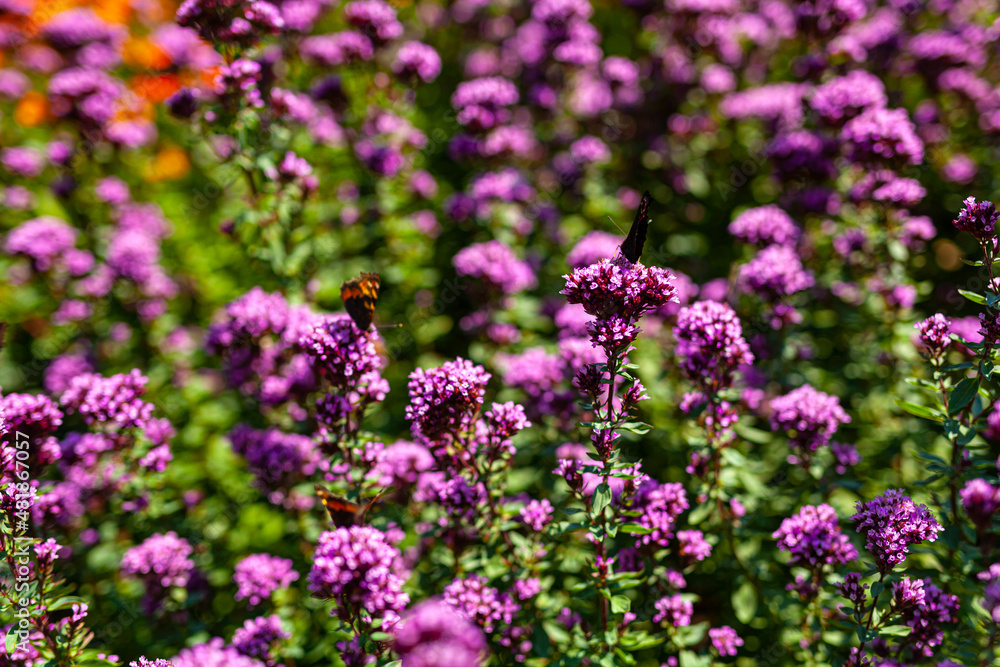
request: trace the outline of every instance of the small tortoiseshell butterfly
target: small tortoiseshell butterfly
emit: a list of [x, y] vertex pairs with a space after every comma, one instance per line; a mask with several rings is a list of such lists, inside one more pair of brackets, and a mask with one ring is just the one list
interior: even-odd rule
[[365, 517], [368, 512], [381, 497], [383, 492], [379, 493], [363, 506], [340, 497], [335, 496], [321, 485], [315, 484], [315, 491], [329, 514], [334, 525], [338, 527], [348, 527], [354, 525], [364, 525]]
[[340, 292], [346, 311], [360, 330], [367, 331], [370, 327], [374, 316], [375, 304], [379, 296], [380, 284], [380, 277], [378, 273], [362, 272], [358, 278], [346, 281], [341, 285]]
[[626, 238], [620, 247], [622, 254], [630, 263], [635, 264], [640, 258], [646, 238], [650, 220], [648, 216], [648, 211], [651, 201], [650, 191], [645, 191], [643, 195], [636, 215]]

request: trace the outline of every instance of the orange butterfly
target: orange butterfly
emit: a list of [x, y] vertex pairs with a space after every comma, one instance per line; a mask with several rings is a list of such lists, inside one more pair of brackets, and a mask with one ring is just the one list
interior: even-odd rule
[[338, 527], [346, 527], [354, 525], [363, 525], [368, 512], [382, 496], [385, 491], [381, 491], [363, 506], [334, 495], [321, 485], [315, 484], [315, 491], [329, 514], [334, 525]]
[[362, 272], [358, 278], [346, 281], [341, 285], [340, 292], [346, 310], [358, 328], [364, 331], [369, 329], [373, 320], [376, 302], [378, 298], [380, 289], [380, 277], [378, 273]]

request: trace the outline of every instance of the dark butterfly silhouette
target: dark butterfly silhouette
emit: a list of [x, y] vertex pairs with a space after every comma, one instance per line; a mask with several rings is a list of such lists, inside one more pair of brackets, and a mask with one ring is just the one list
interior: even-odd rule
[[635, 264], [640, 258], [646, 238], [650, 220], [648, 216], [648, 211], [651, 201], [651, 194], [647, 190], [643, 195], [635, 217], [626, 238], [620, 247], [622, 254], [630, 263]]
[[370, 327], [374, 316], [375, 304], [378, 298], [380, 289], [380, 277], [378, 273], [372, 273], [362, 272], [358, 278], [346, 281], [341, 285], [340, 292], [346, 311], [360, 330], [367, 331]]
[[329, 514], [334, 525], [338, 527], [346, 527], [354, 525], [363, 525], [368, 512], [377, 502], [385, 491], [381, 491], [363, 506], [334, 495], [321, 485], [315, 484], [315, 491]]

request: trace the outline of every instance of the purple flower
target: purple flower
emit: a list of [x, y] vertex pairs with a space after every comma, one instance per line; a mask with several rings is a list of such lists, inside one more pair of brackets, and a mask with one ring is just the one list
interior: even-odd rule
[[417, 41], [408, 41], [401, 46], [396, 55], [392, 68], [397, 74], [412, 73], [425, 82], [433, 81], [441, 73], [441, 60], [436, 50], [430, 46]]
[[395, 8], [380, 0], [356, 0], [345, 5], [343, 11], [343, 18], [356, 27], [360, 28], [365, 34], [374, 35], [379, 41], [387, 41], [399, 37], [403, 32], [403, 25], [397, 20]]
[[747, 294], [756, 294], [767, 301], [775, 301], [810, 287], [815, 283], [811, 273], [803, 268], [797, 253], [793, 248], [781, 245], [771, 245], [759, 251], [753, 259], [740, 267], [737, 282], [740, 289]]
[[528, 527], [537, 532], [542, 532], [551, 521], [553, 517], [554, 510], [550, 502], [546, 499], [539, 500], [531, 499], [520, 511], [521, 518]]
[[253, 554], [244, 558], [235, 566], [233, 579], [239, 589], [234, 597], [237, 601], [247, 599], [250, 606], [255, 606], [267, 599], [277, 590], [286, 588], [299, 578], [299, 573], [292, 569], [292, 560], [263, 554]]
[[792, 246], [796, 244], [800, 235], [800, 229], [787, 213], [775, 205], [768, 205], [759, 207], [748, 209], [736, 217], [730, 224], [728, 228], [729, 233], [739, 240], [760, 246], [766, 246], [771, 244]]
[[790, 566], [800, 565], [815, 570], [822, 570], [824, 565], [838, 565], [845, 564], [857, 558], [857, 552], [847, 536], [842, 533], [835, 510], [828, 503], [815, 506], [805, 505], [792, 517], [784, 519], [779, 529], [771, 535], [777, 540], [779, 549], [791, 553]]
[[884, 108], [888, 102], [884, 85], [879, 77], [860, 69], [851, 71], [847, 75], [835, 78], [817, 87], [809, 100], [810, 106], [830, 125], [839, 125], [867, 109]]
[[488, 242], [470, 245], [457, 253], [452, 260], [458, 275], [482, 280], [489, 288], [502, 294], [511, 295], [536, 286], [537, 282], [533, 271], [527, 263], [518, 259], [511, 249], [500, 241], [494, 240]]
[[451, 100], [452, 106], [456, 109], [458, 122], [472, 130], [486, 130], [507, 121], [510, 113], [506, 108], [517, 103], [519, 99], [517, 88], [510, 80], [500, 77], [484, 77], [460, 83], [453, 94]]
[[374, 57], [374, 47], [370, 39], [360, 32], [349, 30], [331, 34], [315, 35], [303, 40], [300, 46], [300, 53], [305, 61], [329, 67], [334, 67], [357, 61], [368, 61]]
[[45, 167], [44, 156], [40, 150], [29, 147], [11, 147], [0, 150], [0, 162], [6, 170], [15, 175], [27, 178], [37, 177]]
[[910, 634], [903, 639], [903, 643], [913, 649], [916, 654], [929, 658], [934, 654], [932, 648], [940, 645], [943, 638], [942, 625], [956, 622], [959, 608], [959, 597], [942, 592], [929, 579], [912, 581], [905, 577], [902, 582], [894, 587], [894, 601], [901, 610], [901, 621], [912, 629]]
[[259, 659], [269, 664], [273, 664], [275, 652], [279, 643], [284, 639], [289, 639], [292, 635], [282, 628], [281, 619], [277, 614], [246, 620], [242, 628], [236, 630], [233, 636], [232, 647], [245, 656]]
[[801, 84], [784, 82], [761, 85], [747, 90], [727, 94], [718, 108], [723, 115], [734, 119], [759, 118], [772, 121], [779, 121], [784, 127], [792, 127], [798, 125], [802, 117], [801, 100], [808, 88]]
[[943, 315], [938, 313], [914, 325], [920, 331], [920, 339], [930, 358], [935, 359], [941, 357], [947, 349], [951, 342], [950, 335], [950, 321]]
[[506, 594], [502, 594], [495, 588], [488, 586], [486, 578], [476, 574], [472, 574], [462, 578], [456, 579], [444, 589], [444, 601], [479, 626], [488, 634], [498, 629], [503, 629], [511, 625], [514, 617], [521, 607]]
[[706, 559], [710, 555], [713, 547], [705, 540], [702, 532], [697, 530], [677, 531], [677, 537], [679, 545], [678, 555], [687, 562], [701, 561]]
[[285, 25], [280, 12], [275, 6], [262, 0], [184, 0], [177, 11], [175, 19], [178, 25], [194, 29], [209, 43], [221, 42], [238, 44], [245, 47], [253, 45], [266, 35], [279, 33]]
[[865, 536], [867, 549], [874, 558], [881, 573], [885, 574], [904, 560], [911, 544], [937, 540], [937, 534], [944, 530], [925, 505], [917, 505], [899, 490], [891, 489], [866, 503], [860, 501], [856, 502], [856, 513], [851, 519], [856, 522], [857, 531]]
[[737, 648], [743, 645], [744, 641], [739, 637], [734, 629], [729, 626], [722, 626], [718, 628], [709, 628], [708, 633], [713, 645], [719, 652], [721, 656], [735, 656], [737, 653]]
[[861, 584], [861, 574], [852, 572], [845, 575], [843, 583], [837, 585], [838, 590], [842, 596], [851, 601], [855, 608], [859, 608], [865, 604], [866, 598], [866, 591], [869, 587], [868, 584]]
[[596, 137], [588, 135], [575, 141], [570, 147], [570, 153], [577, 162], [584, 165], [591, 164], [604, 164], [611, 160], [611, 151], [603, 141]]
[[468, 429], [472, 424], [473, 417], [482, 405], [486, 385], [492, 376], [481, 367], [461, 358], [457, 358], [439, 367], [427, 370], [418, 368], [410, 374], [408, 386], [410, 403], [406, 408], [406, 418], [411, 421], [411, 430], [415, 436], [433, 440], [445, 434], [454, 434]]
[[53, 267], [58, 259], [67, 255], [73, 250], [77, 236], [77, 231], [62, 220], [51, 216], [42, 216], [24, 222], [9, 232], [5, 244], [5, 251], [12, 255], [23, 255], [31, 258], [35, 270], [46, 271]]
[[144, 427], [150, 420], [154, 406], [139, 398], [145, 394], [147, 379], [136, 368], [126, 374], [119, 374], [106, 378], [98, 374], [88, 374], [80, 375], [72, 379], [69, 387], [60, 398], [60, 402], [68, 411], [81, 414], [88, 424], [113, 424], [121, 428]]
[[343, 527], [322, 533], [313, 556], [313, 565], [308, 577], [308, 588], [315, 597], [333, 600], [336, 608], [331, 614], [339, 614], [342, 619], [349, 619], [354, 610], [361, 610], [372, 619], [383, 618], [386, 628], [391, 627], [398, 618], [398, 614], [409, 601], [409, 596], [401, 590], [407, 574], [402, 566], [399, 550], [390, 544], [385, 534], [374, 528], [366, 526], [352, 526], [348, 528]]
[[487, 647], [482, 631], [451, 605], [436, 598], [423, 602], [408, 610], [394, 630], [393, 648], [407, 667], [481, 667]]
[[916, 136], [914, 127], [905, 109], [870, 108], [844, 125], [839, 137], [844, 146], [847, 157], [855, 162], [881, 164], [887, 162], [892, 163], [917, 165], [923, 162], [923, 142]]
[[566, 257], [567, 262], [571, 268], [578, 269], [598, 263], [601, 259], [611, 259], [616, 255], [622, 241], [622, 237], [606, 232], [597, 230], [588, 233], [580, 239]]
[[963, 154], [954, 155], [942, 166], [940, 171], [942, 179], [949, 182], [961, 184], [967, 184], [973, 180], [978, 172], [978, 166], [974, 160], [968, 156]]
[[580, 303], [588, 314], [601, 319], [607, 319], [615, 315], [631, 322], [637, 321], [644, 313], [676, 300], [675, 289], [671, 282], [672, 276], [667, 270], [657, 267], [646, 267], [639, 263], [631, 264], [623, 257], [618, 261], [604, 260], [586, 267], [574, 270], [572, 275], [564, 276], [567, 285], [560, 293], [566, 295], [569, 304]]
[[841, 407], [838, 398], [818, 391], [806, 384], [784, 395], [772, 399], [771, 404], [772, 413], [770, 418], [772, 430], [783, 430], [788, 432], [791, 446], [805, 456], [830, 442], [839, 425], [848, 423], [852, 420]]
[[248, 469], [255, 477], [255, 486], [266, 492], [277, 492], [270, 499], [279, 503], [289, 489], [315, 472], [320, 463], [321, 456], [313, 439], [303, 435], [285, 433], [274, 427], [264, 430], [257, 430], [241, 423], [234, 428], [229, 437], [232, 443], [233, 451], [246, 459]]
[[216, 637], [205, 643], [199, 644], [182, 650], [170, 660], [174, 667], [266, 667], [265, 663], [250, 657], [242, 655], [234, 646], [226, 646], [221, 638]]
[[985, 582], [984, 587], [984, 598], [982, 602], [982, 606], [990, 616], [994, 623], [1000, 623], [1000, 563], [994, 563], [988, 570], [981, 572], [977, 575], [978, 579]]
[[366, 331], [359, 330], [351, 318], [345, 316], [325, 317], [316, 323], [300, 338], [298, 344], [315, 368], [319, 369], [325, 379], [334, 387], [340, 390], [354, 389], [368, 373], [379, 370], [385, 366], [385, 360], [379, 356], [376, 347], [378, 336], [376, 330]]
[[680, 483], [660, 483], [648, 478], [640, 484], [633, 508], [641, 513], [636, 521], [640, 525], [651, 530], [647, 534], [636, 536], [636, 547], [651, 545], [662, 547], [667, 545], [674, 535], [674, 530], [678, 518], [689, 506], [685, 491]]
[[168, 589], [175, 587], [185, 587], [195, 568], [193, 561], [189, 557], [193, 551], [189, 542], [171, 531], [165, 534], [156, 533], [141, 544], [131, 548], [124, 555], [121, 562], [121, 570], [124, 575], [136, 577], [144, 581], [147, 589], [147, 610], [152, 610], [166, 597]]
[[675, 627], [680, 627], [689, 626], [693, 612], [693, 605], [689, 600], [685, 600], [681, 594], [676, 594], [664, 597], [656, 601], [654, 605], [656, 612], [652, 619], [655, 624], [666, 624]]
[[986, 201], [977, 202], [973, 197], [969, 197], [964, 202], [963, 208], [953, 223], [957, 229], [971, 233], [981, 244], [985, 245], [996, 236], [995, 228], [999, 215], [992, 202]]
[[985, 479], [977, 478], [968, 481], [960, 492], [962, 503], [966, 512], [979, 531], [988, 531], [992, 523], [993, 516], [1000, 507], [1000, 487], [989, 483]]
[[731, 385], [736, 367], [752, 363], [754, 358], [743, 336], [740, 321], [730, 306], [714, 301], [701, 301], [681, 309], [678, 314], [674, 333], [677, 343], [675, 348], [681, 370], [694, 382], [706, 382], [716, 389]]

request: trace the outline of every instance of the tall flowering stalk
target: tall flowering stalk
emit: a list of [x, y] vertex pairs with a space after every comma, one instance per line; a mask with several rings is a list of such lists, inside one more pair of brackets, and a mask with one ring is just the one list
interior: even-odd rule
[[616, 534], [617, 526], [610, 525], [612, 493], [609, 481], [613, 476], [627, 484], [635, 479], [637, 470], [621, 460], [620, 452], [615, 443], [622, 429], [642, 433], [649, 428], [640, 422], [630, 421], [629, 413], [645, 395], [645, 387], [630, 373], [637, 367], [627, 362], [627, 356], [640, 332], [637, 323], [644, 313], [677, 300], [671, 274], [664, 269], [633, 264], [621, 256], [578, 269], [566, 277], [566, 287], [562, 292], [570, 304], [581, 304], [586, 312], [596, 319], [587, 325], [592, 345], [605, 353], [605, 363], [588, 365], [576, 375], [575, 383], [588, 400], [584, 407], [593, 411], [594, 421], [582, 425], [591, 427], [591, 440], [595, 451], [589, 455], [601, 465], [584, 467], [584, 472], [600, 475], [601, 481], [594, 490], [591, 502], [587, 508], [590, 533], [594, 541], [596, 552], [592, 575], [597, 596], [599, 623], [593, 636], [606, 653], [609, 648], [606, 640], [612, 596], [609, 587], [614, 561], [607, 552], [608, 538]]

